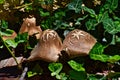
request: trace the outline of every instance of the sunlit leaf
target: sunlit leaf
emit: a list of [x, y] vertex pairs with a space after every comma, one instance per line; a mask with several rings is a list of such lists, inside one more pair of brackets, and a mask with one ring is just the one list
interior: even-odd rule
[[110, 56], [108, 60], [109, 61], [107, 62], [114, 63], [120, 60], [120, 55], [113, 55], [115, 56]]
[[15, 48], [16, 48], [18, 44], [19, 43], [15, 42], [16, 41], [12, 39], [8, 39], [4, 41], [8, 44], [8, 46]]
[[56, 79], [63, 80], [67, 80], [68, 79], [65, 73], [60, 73], [60, 75], [56, 75]]
[[4, 2], [4, 0], [0, 0], [0, 4], [3, 4]]
[[80, 64], [74, 61], [75, 60], [72, 60], [68, 61], [68, 63], [72, 69], [76, 70], [77, 71], [85, 71], [85, 69], [82, 64]]
[[15, 31], [8, 29], [7, 28], [4, 32], [0, 31], [0, 34], [3, 36], [11, 36], [11, 34]]
[[91, 55], [92, 54], [100, 54], [98, 55], [103, 54], [104, 50], [107, 46], [108, 45], [105, 46], [101, 44], [98, 42], [97, 42], [92, 49], [89, 54]]
[[90, 58], [94, 60], [98, 60], [103, 62], [107, 62], [107, 61], [109, 57], [108, 55], [103, 54], [104, 50], [107, 46], [103, 46], [103, 45], [97, 42], [94, 46], [90, 52]]
[[51, 75], [52, 76], [58, 75], [62, 69], [63, 67], [61, 63], [50, 63], [48, 67], [48, 69], [52, 72]]
[[109, 56], [104, 54], [92, 54], [91, 53], [90, 58], [94, 60], [98, 60], [102, 62], [107, 62], [109, 58]]
[[3, 45], [1, 45], [0, 48], [1, 50], [3, 47]]

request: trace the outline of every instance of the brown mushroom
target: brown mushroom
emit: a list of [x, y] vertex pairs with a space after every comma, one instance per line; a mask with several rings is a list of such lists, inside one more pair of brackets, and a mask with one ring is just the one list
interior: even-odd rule
[[97, 41], [96, 40], [93, 36], [86, 32], [78, 29], [76, 29], [72, 31], [67, 34], [63, 42], [63, 51], [65, 51], [68, 55], [70, 58], [75, 58], [73, 57], [88, 55], [90, 51]]
[[18, 35], [16, 34], [18, 33], [14, 32], [9, 36], [2, 36], [3, 40], [12, 39], [13, 39]]
[[40, 27], [41, 26], [36, 26], [36, 18], [32, 16], [25, 18], [23, 23], [21, 27], [19, 32], [20, 34], [26, 32], [28, 32], [28, 36], [29, 35], [31, 36], [35, 34], [36, 38], [39, 39], [42, 31]]
[[38, 43], [32, 51], [30, 57], [29, 56], [28, 61], [41, 60], [43, 60], [49, 62], [54, 62], [58, 61], [59, 57], [61, 54], [61, 52], [60, 52], [62, 49], [62, 43], [60, 38], [56, 31], [48, 29], [44, 31], [43, 32]]

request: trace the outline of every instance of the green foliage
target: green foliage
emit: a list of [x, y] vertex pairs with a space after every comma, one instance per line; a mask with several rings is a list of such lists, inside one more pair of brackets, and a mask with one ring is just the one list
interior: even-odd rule
[[110, 56], [112, 55], [107, 55], [103, 53], [104, 51], [104, 49], [108, 46], [104, 46], [99, 43], [97, 43], [90, 52], [90, 58], [94, 60], [98, 60], [102, 62], [107, 62], [114, 63], [120, 60], [120, 56], [118, 55]]
[[[17, 49], [17, 45], [18, 46], [22, 43], [24, 47], [22, 47], [24, 51], [25, 51], [27, 56], [30, 49], [34, 49], [33, 48], [35, 44], [31, 43], [28, 33], [19, 34], [18, 33], [16, 38], [14, 39], [8, 39], [4, 41], [2, 41], [2, 36], [10, 36], [19, 26], [16, 26], [16, 23], [21, 25], [22, 17], [27, 17], [30, 13], [30, 15], [34, 15], [37, 19], [37, 25], [40, 25], [43, 30], [48, 29], [52, 29], [56, 30], [61, 38], [64, 39], [63, 35], [64, 36], [70, 31], [74, 29], [81, 29], [87, 32], [96, 37], [96, 38], [99, 42], [96, 43], [89, 53], [90, 54], [86, 57], [90, 57], [90, 60], [94, 61], [91, 65], [97, 65], [93, 63], [99, 61], [102, 63], [108, 64], [114, 65], [112, 69], [110, 68], [108, 71], [109, 73], [105, 75], [98, 75], [94, 72], [90, 74], [88, 69], [91, 67], [86, 67], [86, 62], [79, 63], [79, 60], [82, 60], [83, 56], [78, 59], [75, 58], [65, 62], [63, 63], [67, 63], [67, 65], [62, 63], [50, 63], [48, 66], [49, 71], [51, 72], [51, 76], [54, 77], [59, 80], [99, 80], [116, 79], [119, 77], [120, 73], [115, 70], [117, 64], [118, 68], [117, 66], [118, 70], [120, 66], [119, 64], [120, 62], [120, 52], [119, 48], [120, 44], [120, 15], [119, 17], [120, 10], [119, 12], [120, 1], [118, 0], [66, 0], [16, 0], [0, 0], [0, 49], [4, 49], [4, 42], [7, 46], [9, 51], [13, 48]], [[28, 71], [27, 76], [30, 77], [37, 75], [41, 75], [45, 71], [39, 66], [41, 65], [36, 64], [32, 69]], [[64, 71], [64, 67], [65, 67], [67, 66], [71, 67], [69, 71]], [[101, 1], [101, 3], [97, 3], [96, 5], [94, 1]], [[116, 49], [113, 48], [109, 48], [109, 46], [115, 46]], [[34, 41], [32, 38], [32, 42], [35, 42], [35, 38]], [[114, 73], [110, 72], [113, 69]], [[20, 19], [16, 20], [16, 17]], [[116, 52], [114, 53], [113, 51], [117, 51], [117, 54]], [[112, 52], [112, 55], [108, 54]], [[100, 70], [103, 70], [101, 66]], [[111, 67], [108, 65], [107, 68]], [[105, 39], [105, 41], [102, 40]]]
[[41, 75], [43, 72], [43, 71], [39, 64], [36, 64], [33, 68], [33, 69], [27, 72], [27, 76], [30, 77], [37, 75]]
[[0, 4], [3, 4], [4, 2], [4, 0], [0, 0]]
[[63, 65], [60, 63], [50, 63], [48, 67], [48, 69], [52, 72], [51, 75], [51, 76], [55, 76], [57, 78], [55, 79], [62, 80], [67, 80], [68, 77], [67, 76], [65, 73], [61, 73], [62, 67], [63, 69]]
[[50, 63], [48, 67], [48, 69], [52, 72], [51, 75], [52, 76], [58, 75], [59, 74], [63, 67], [64, 66], [60, 63]]
[[85, 68], [84, 70], [83, 65], [78, 63], [73, 60], [69, 60], [71, 61], [68, 61], [68, 63], [71, 67], [73, 69], [76, 71], [85, 71]]
[[74, 13], [79, 13], [82, 9], [81, 10], [82, 0], [73, 0], [72, 2], [67, 5], [69, 10], [74, 10], [76, 12]]
[[100, 75], [88, 74], [88, 79], [91, 80], [106, 80], [106, 77], [104, 75]]
[[110, 13], [114, 11], [118, 6], [118, 1], [120, 0], [106, 0], [106, 5], [105, 3], [104, 7], [107, 11], [108, 9]]
[[0, 31], [0, 34], [3, 36], [9, 36], [15, 31], [8, 29], [4, 30], [6, 31]]
[[87, 75], [86, 72], [82, 71], [77, 71], [71, 70], [69, 73], [70, 78], [74, 80], [86, 80], [87, 79]]

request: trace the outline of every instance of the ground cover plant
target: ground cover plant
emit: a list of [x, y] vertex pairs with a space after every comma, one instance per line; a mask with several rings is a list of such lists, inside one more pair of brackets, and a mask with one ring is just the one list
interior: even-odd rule
[[[14, 72], [14, 79], [23, 80], [81, 80], [120, 80], [120, 14], [119, 16], [120, 10], [120, 0], [0, 0], [0, 80], [13, 80], [13, 77], [10, 77], [12, 73], [9, 72]], [[5, 72], [6, 68], [9, 71]]]

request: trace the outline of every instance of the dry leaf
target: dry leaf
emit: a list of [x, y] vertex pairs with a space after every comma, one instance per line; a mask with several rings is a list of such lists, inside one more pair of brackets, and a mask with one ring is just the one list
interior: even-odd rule
[[[9, 59], [1, 60], [0, 63], [0, 68], [6, 67], [17, 66], [16, 61], [12, 58], [7, 58]], [[23, 62], [24, 58], [22, 57], [16, 57], [16, 58], [18, 62], [18, 64], [21, 64]]]

